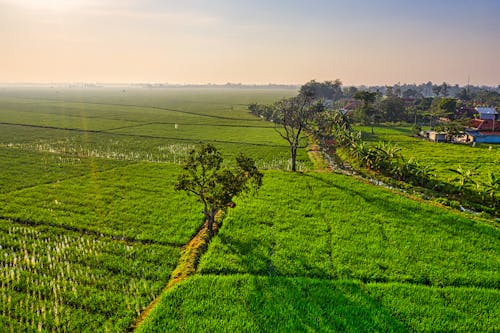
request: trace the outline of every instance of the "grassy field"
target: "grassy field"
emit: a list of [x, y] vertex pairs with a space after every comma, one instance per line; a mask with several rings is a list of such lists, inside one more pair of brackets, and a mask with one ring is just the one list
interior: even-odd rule
[[493, 289], [434, 287], [403, 284], [364, 284], [358, 281], [331, 280], [306, 278], [268, 277], [244, 274], [227, 276], [213, 275], [202, 275], [196, 276], [174, 287], [162, 297], [160, 304], [153, 311], [145, 324], [138, 332], [197, 332], [201, 331], [218, 332], [416, 332], [495, 332], [499, 330], [498, 311], [500, 292]]
[[[177, 163], [185, 152], [201, 142], [211, 142], [223, 150], [225, 156], [234, 156], [243, 150], [265, 168], [281, 168], [287, 165], [288, 155], [286, 144], [274, 130], [272, 124], [251, 116], [246, 109], [249, 102], [269, 102], [296, 93], [290, 90], [214, 89], [173, 89], [134, 89], [130, 90], [112, 89], [80, 90], [74, 89], [0, 90], [0, 147], [18, 147], [24, 150], [50, 152], [135, 161], [157, 161]], [[305, 153], [298, 157], [302, 167], [308, 167], [307, 157]]]
[[[3, 89], [0, 93], [0, 256], [0, 332], [38, 331], [50, 332], [67, 331], [126, 331], [146, 306], [161, 292], [179, 258], [181, 247], [192, 237], [203, 222], [200, 208], [193, 197], [174, 192], [173, 185], [180, 170], [179, 164], [188, 151], [203, 141], [214, 142], [229, 158], [244, 150], [258, 160], [260, 165], [274, 168], [287, 167], [288, 150], [271, 126], [248, 115], [245, 104], [251, 101], [270, 101], [286, 95], [288, 91], [186, 90], [155, 90], [136, 89], [125, 91], [114, 89], [93, 90]], [[304, 151], [302, 166], [308, 165]], [[248, 137], [242, 137], [241, 132], [247, 130]]]
[[269, 171], [264, 180], [264, 187], [258, 197], [235, 208], [225, 220], [226, 227], [221, 230], [200, 263], [200, 273], [207, 274], [251, 273], [260, 275], [299, 276], [344, 279], [354, 278], [366, 282], [405, 282], [438, 286], [478, 286], [494, 288], [500, 284], [500, 262], [498, 257], [500, 233], [498, 229], [474, 222], [436, 207], [414, 201], [340, 175], [308, 173], [295, 175]]
[[371, 133], [371, 127], [360, 127], [357, 129], [363, 131], [363, 139], [370, 142], [389, 141], [398, 145], [401, 149], [402, 155], [408, 159], [412, 157], [421, 162], [432, 167], [437, 178], [446, 182], [449, 182], [457, 175], [449, 169], [455, 170], [460, 166], [465, 169], [475, 169], [476, 174], [473, 178], [477, 181], [485, 181], [491, 171], [500, 175], [500, 145], [491, 144], [479, 144], [474, 147], [468, 145], [444, 143], [436, 143], [412, 136], [411, 127], [376, 127], [373, 135]]
[[164, 293], [158, 307], [151, 315], [143, 328], [143, 332], [178, 331], [196, 331], [201, 327], [223, 327], [222, 331], [258, 331], [263, 332], [304, 331], [497, 331], [500, 327], [500, 289], [500, 259], [500, 230], [428, 204], [414, 201], [368, 184], [360, 183], [344, 175], [317, 173], [294, 174], [268, 171], [265, 176], [263, 187], [256, 198], [240, 200], [224, 221], [224, 225], [201, 260], [199, 268], [200, 275], [185, 282]]
[[162, 289], [179, 256], [180, 248], [166, 245], [119, 241], [104, 235], [90, 235], [45, 225], [33, 226], [21, 225], [8, 220], [0, 220], [0, 281], [2, 288], [0, 304], [0, 327], [2, 332], [42, 331], [46, 332], [69, 331], [73, 332], [96, 331], [126, 331], [141, 311]]
[[[201, 206], [190, 196], [172, 190], [185, 154], [201, 142], [212, 142], [230, 159], [242, 151], [256, 159], [259, 166], [266, 169], [263, 187], [255, 197], [238, 198], [236, 208], [230, 211], [200, 262], [198, 274], [166, 291], [140, 331], [144, 332], [215, 331], [239, 332], [330, 331], [500, 331], [500, 232], [496, 227], [335, 174], [310, 172], [294, 174], [287, 172], [289, 151], [270, 124], [247, 114], [246, 105], [251, 102], [268, 103], [296, 92], [287, 90], [217, 89], [0, 89], [0, 332], [127, 331], [141, 312], [163, 290], [184, 246], [202, 224]], [[312, 167], [304, 150], [299, 151], [299, 168], [306, 170]]]

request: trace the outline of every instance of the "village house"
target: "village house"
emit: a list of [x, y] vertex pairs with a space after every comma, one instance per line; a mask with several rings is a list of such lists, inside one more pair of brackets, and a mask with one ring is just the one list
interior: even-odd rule
[[483, 143], [500, 143], [500, 114], [495, 108], [489, 107], [478, 107], [476, 109], [480, 117], [472, 120], [470, 124], [471, 128], [467, 130], [467, 134], [471, 136], [474, 142]]

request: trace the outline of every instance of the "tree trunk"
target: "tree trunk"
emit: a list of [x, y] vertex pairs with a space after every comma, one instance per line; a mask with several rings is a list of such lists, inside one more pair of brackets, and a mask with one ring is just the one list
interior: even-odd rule
[[214, 236], [214, 229], [215, 217], [219, 209], [212, 207], [210, 209], [205, 211], [205, 215], [207, 222], [207, 227], [209, 234], [210, 238]]
[[213, 229], [214, 217], [210, 212], [207, 217], [207, 225], [210, 238], [211, 237], [213, 236]]
[[295, 172], [296, 170], [296, 162], [297, 148], [296, 146], [292, 146], [291, 149], [291, 155], [292, 171]]

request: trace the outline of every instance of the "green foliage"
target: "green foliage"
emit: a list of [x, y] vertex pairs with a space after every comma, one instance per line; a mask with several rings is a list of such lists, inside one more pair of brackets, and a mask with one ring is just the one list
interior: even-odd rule
[[324, 139], [333, 137], [337, 140], [337, 144], [344, 145], [351, 141], [350, 135], [352, 131], [351, 125], [349, 120], [347, 116], [340, 111], [334, 110], [324, 110], [323, 112], [319, 112], [315, 117], [316, 127], [312, 131], [317, 138]]
[[331, 81], [319, 82], [312, 80], [301, 86], [299, 93], [305, 97], [316, 99], [326, 99], [336, 101], [343, 97], [343, 93], [341, 88], [343, 83], [338, 79], [333, 82]]
[[395, 122], [400, 121], [409, 120], [405, 113], [405, 108], [404, 101], [400, 98], [395, 96], [391, 96], [381, 100], [378, 106], [381, 113], [380, 117], [387, 122]]
[[364, 91], [359, 91], [354, 94], [353, 98], [358, 100], [362, 102], [361, 107], [356, 110], [355, 115], [355, 119], [359, 122], [366, 125], [371, 124], [373, 125], [377, 119], [376, 120], [377, 110], [373, 106], [373, 104], [376, 100], [378, 94], [374, 92]]
[[457, 100], [453, 98], [440, 98], [438, 97], [433, 99], [431, 104], [428, 110], [425, 114], [429, 117], [429, 127], [433, 127], [436, 122], [439, 118], [453, 116], [456, 110], [457, 106]]
[[475, 184], [475, 183], [472, 177], [476, 175], [475, 167], [474, 169], [465, 169], [461, 166], [460, 165], [455, 169], [451, 169], [449, 170], [456, 174], [456, 177], [452, 180], [457, 182], [458, 186], [458, 189], [462, 194], [466, 187], [471, 186]]
[[[496, 186], [492, 186], [491, 173], [497, 180], [499, 170], [498, 166], [500, 162], [500, 147], [493, 145], [479, 144], [474, 147], [466, 145], [454, 144], [437, 144], [413, 137], [409, 127], [378, 127], [377, 134], [370, 134], [370, 127], [357, 127], [363, 132], [363, 137], [366, 141], [365, 148], [375, 145], [380, 141], [396, 143], [401, 149], [400, 154], [403, 162], [402, 168], [406, 162], [410, 168], [414, 168], [411, 164], [415, 163], [419, 164], [420, 174], [427, 174], [429, 178], [420, 178], [410, 177], [405, 180], [413, 184], [430, 188], [444, 195], [448, 195], [451, 200], [460, 200], [464, 204], [476, 205], [475, 209], [488, 211], [493, 214], [498, 214], [498, 207], [492, 198], [498, 198], [500, 191]], [[399, 172], [405, 172], [404, 168], [395, 174], [399, 176]]]
[[377, 93], [373, 92], [365, 91], [359, 91], [354, 94], [353, 98], [359, 100], [363, 102], [363, 104], [365, 107], [372, 103], [374, 103], [376, 99]]
[[497, 202], [497, 194], [500, 193], [500, 175], [497, 175], [490, 171], [489, 176], [487, 181], [480, 184], [483, 188], [485, 193], [488, 195], [492, 202], [493, 206], [496, 206]]
[[297, 171], [297, 152], [304, 138], [304, 132], [313, 130], [313, 126], [316, 116], [324, 110], [323, 100], [315, 99], [315, 92], [307, 90], [310, 92], [293, 97], [283, 99], [271, 105], [265, 105], [251, 104], [247, 107], [251, 113], [255, 115], [263, 118], [273, 123], [275, 131], [287, 142], [291, 153], [291, 171]]
[[211, 144], [201, 145], [200, 150], [191, 150], [183, 167], [184, 172], [179, 175], [175, 188], [178, 191], [186, 191], [195, 195], [199, 201], [203, 202], [205, 219], [208, 221], [208, 229], [211, 236], [213, 232], [212, 226], [215, 221], [215, 216], [219, 210], [223, 210], [227, 207], [232, 204], [233, 197], [252, 188], [256, 188], [260, 187], [262, 183], [262, 175], [255, 166], [255, 162], [241, 153], [237, 158], [237, 168], [233, 171], [227, 168], [221, 169], [222, 165], [223, 159], [219, 151]]
[[453, 98], [443, 98], [438, 101], [438, 108], [448, 115], [452, 115], [456, 112], [457, 106], [457, 100]]

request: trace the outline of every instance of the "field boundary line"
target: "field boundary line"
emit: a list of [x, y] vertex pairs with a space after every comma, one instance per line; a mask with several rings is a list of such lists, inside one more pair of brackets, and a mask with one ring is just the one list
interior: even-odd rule
[[487, 286], [475, 284], [459, 284], [455, 285], [447, 284], [429, 284], [424, 282], [412, 281], [405, 281], [373, 279], [362, 279], [358, 277], [351, 277], [345, 276], [341, 277], [323, 276], [311, 276], [284, 274], [270, 276], [267, 272], [252, 272], [230, 271], [221, 272], [219, 273], [212, 270], [200, 274], [205, 277], [208, 276], [218, 277], [241, 276], [249, 275], [252, 276], [265, 278], [304, 279], [328, 281], [351, 281], [366, 285], [371, 284], [395, 284], [413, 286], [417, 286], [440, 289], [445, 288], [467, 288], [471, 289], [476, 288], [476, 289], [495, 290], [500, 291], [500, 284], [498, 287], [492, 286]]
[[[91, 119], [109, 120], [116, 121], [124, 121], [137, 123], [141, 123], [141, 121], [128, 119], [117, 118], [107, 117], [88, 115], [85, 116], [73, 114], [66, 114], [55, 112], [45, 112], [25, 110], [14, 110], [16, 111], [14, 112], [29, 113], [41, 115], [51, 115], [64, 117], [77, 118], [82, 119], [80, 118]], [[80, 111], [82, 110], [76, 107], [60, 107], [65, 109], [66, 110], [76, 110]], [[15, 111], [9, 109], [8, 111]], [[35, 103], [29, 103], [32, 104], [37, 104]]]
[[[24, 124], [18, 123], [0, 122], [0, 125], [18, 126], [34, 128], [51, 129], [55, 130], [70, 131], [78, 132], [83, 133], [92, 133], [116, 136], [156, 139], [181, 141], [190, 142], [201, 143], [203, 140], [197, 139], [170, 137], [137, 134], [121, 133], [107, 132], [110, 130], [89, 130], [74, 128], [68, 128], [52, 126], [42, 125]], [[215, 140], [205, 140], [205, 142], [210, 142], [228, 144], [241, 144], [253, 146], [266, 147], [284, 147], [284, 145], [273, 144], [259, 143], [246, 142], [234, 141], [218, 140], [214, 139]]]
[[[0, 195], [7, 195], [12, 194], [19, 191], [27, 190], [35, 188], [39, 186], [44, 186], [59, 183], [57, 182], [72, 180], [88, 176], [88, 174], [79, 174], [81, 175], [77, 175], [65, 178], [58, 179], [53, 181], [49, 181], [42, 183], [37, 184], [16, 189], [15, 189], [11, 191], [0, 193]], [[137, 164], [141, 162], [134, 162], [136, 161], [128, 163], [125, 165], [117, 166], [104, 170], [96, 171], [92, 173], [94, 174], [99, 174], [127, 167]], [[75, 155], [63, 154], [56, 154], [59, 155], [64, 155], [73, 156]], [[83, 156], [79, 156], [77, 157], [81, 157]]]
[[140, 239], [129, 237], [109, 234], [95, 230], [84, 228], [80, 228], [72, 226], [64, 225], [43, 221], [36, 221], [14, 217], [4, 216], [0, 216], [0, 220], [3, 220], [20, 225], [35, 227], [47, 226], [50, 227], [79, 233], [87, 235], [102, 237], [106, 237], [111, 239], [115, 241], [122, 241], [128, 243], [138, 243], [147, 245], [152, 244], [181, 248], [186, 245], [182, 244], [173, 242], [166, 242], [158, 241], [150, 239]]
[[177, 284], [185, 280], [196, 273], [201, 256], [205, 253], [208, 248], [208, 245], [212, 237], [213, 237], [218, 233], [219, 223], [213, 223], [213, 235], [211, 238], [208, 229], [208, 223], [206, 220], [204, 223], [188, 243], [183, 246], [180, 258], [176, 267], [171, 273], [169, 281], [162, 291], [143, 311], [132, 326], [128, 330], [132, 332], [136, 330], [144, 321], [153, 309], [158, 303], [163, 293], [170, 289]]
[[[220, 117], [216, 119], [234, 120], [243, 121], [255, 122], [261, 119], [244, 119], [210, 115], [193, 112], [167, 108], [152, 106], [147, 106], [131, 105], [121, 104], [95, 103], [89, 102], [91, 103], [71, 101], [70, 103], [81, 103], [98, 105], [121, 106], [127, 107], [146, 108], [157, 109], [169, 111], [176, 112], [188, 113], [194, 115], [198, 115], [204, 117]], [[91, 119], [99, 119], [117, 121], [123, 121], [137, 123], [141, 123], [141, 121], [137, 120], [119, 118], [96, 116], [88, 115], [84, 116], [72, 114], [65, 114], [54, 112], [42, 112], [26, 110], [16, 110], [16, 112], [29, 113], [52, 115], [56, 116], [67, 117]], [[250, 125], [239, 125], [239, 126], [219, 124], [210, 124], [210, 126], [244, 127], [257, 128], [271, 128], [273, 127]], [[151, 122], [151, 124], [174, 124], [176, 123], [163, 122]], [[64, 109], [79, 110], [79, 108], [75, 107], [71, 107], [65, 106]], [[205, 124], [197, 124], [195, 123], [191, 124], [187, 123], [184, 125], [198, 125], [202, 126]], [[50, 101], [59, 101], [61, 100], [44, 99]], [[198, 103], [209, 104], [211, 103], [198, 102]], [[33, 102], [28, 104], [37, 104]], [[235, 104], [238, 105], [243, 105], [241, 104]]]
[[[149, 105], [139, 105], [131, 104], [113, 103], [95, 102], [83, 101], [78, 101], [61, 99], [41, 98], [21, 98], [19, 99], [36, 100], [44, 100], [48, 101], [69, 103], [78, 104], [84, 104], [101, 105], [114, 106], [129, 107], [138, 108], [153, 109], [162, 110], [193, 115], [217, 119], [236, 120], [241, 121], [240, 118], [227, 117], [207, 114], [199, 113], [188, 111], [182, 110], [163, 107]], [[258, 119], [246, 119], [249, 121], [262, 121], [259, 117]]]

